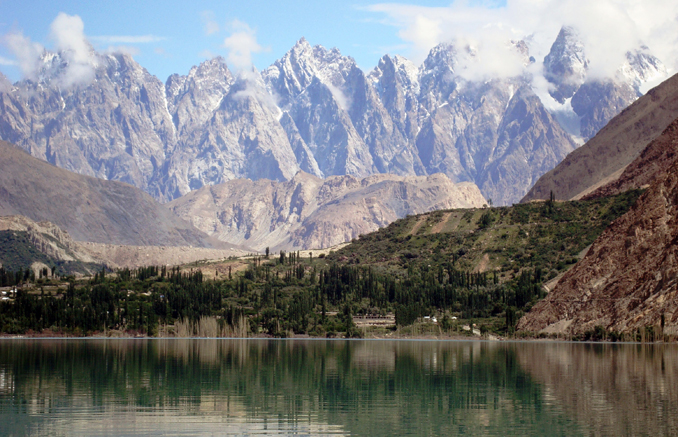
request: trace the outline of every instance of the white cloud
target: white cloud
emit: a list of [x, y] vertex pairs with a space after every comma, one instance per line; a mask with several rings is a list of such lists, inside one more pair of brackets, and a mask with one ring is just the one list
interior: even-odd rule
[[204, 59], [211, 59], [219, 55], [217, 55], [217, 54], [208, 49], [207, 49], [200, 51], [198, 55], [199, 56]]
[[17, 64], [17, 62], [13, 60], [0, 56], [0, 65], [11, 66], [16, 66]]
[[90, 39], [94, 41], [103, 43], [112, 44], [143, 44], [164, 41], [168, 38], [148, 34], [150, 35], [113, 35], [91, 36]]
[[323, 82], [325, 86], [327, 86], [333, 96], [339, 107], [345, 111], [349, 110], [352, 104], [352, 101], [349, 96], [346, 95], [340, 88], [335, 86], [328, 82], [327, 83]]
[[31, 79], [35, 79], [37, 73], [40, 65], [39, 62], [40, 57], [44, 51], [44, 47], [41, 45], [32, 41], [21, 33], [9, 33], [2, 38], [3, 44], [13, 53], [16, 58], [16, 63], [21, 70], [23, 77]]
[[126, 54], [132, 56], [136, 56], [140, 54], [139, 48], [132, 46], [118, 45], [120, 46], [110, 46], [105, 49], [103, 53], [110, 53], [112, 54], [117, 53], [121, 53]]
[[204, 27], [204, 31], [206, 35], [211, 35], [220, 32], [220, 27], [216, 20], [215, 15], [213, 11], [206, 10], [206, 11], [201, 12], [201, 17], [203, 21]]
[[84, 24], [81, 18], [76, 15], [70, 16], [62, 12], [57, 15], [51, 26], [51, 37], [56, 45], [56, 49], [61, 52], [64, 58], [68, 61], [68, 65], [60, 78], [60, 85], [67, 88], [76, 85], [87, 84], [93, 80], [94, 76], [94, 69], [93, 60], [94, 53], [93, 49], [86, 39], [84, 33]]
[[246, 70], [252, 68], [252, 55], [261, 52], [265, 50], [262, 46], [258, 44], [256, 37], [256, 32], [245, 23], [235, 19], [229, 26], [233, 31], [231, 35], [224, 40], [223, 47], [228, 50], [227, 60], [228, 66], [238, 70]]
[[385, 22], [397, 28], [399, 37], [410, 45], [410, 52], [406, 54], [417, 62], [421, 62], [433, 46], [441, 42], [472, 41], [476, 48], [477, 58], [462, 60], [477, 72], [490, 74], [502, 63], [506, 62], [509, 68], [514, 68], [516, 61], [504, 42], [524, 38], [530, 46], [531, 53], [539, 62], [547, 54], [562, 25], [570, 25], [578, 30], [585, 45], [587, 55], [591, 62], [589, 72], [591, 76], [612, 76], [623, 61], [625, 53], [644, 44], [673, 71], [678, 70], [678, 2], [670, 0], [507, 0], [506, 6], [492, 7], [461, 0], [453, 3], [448, 7], [429, 7], [400, 4], [382, 3], [369, 6], [367, 10], [383, 14], [386, 18]]

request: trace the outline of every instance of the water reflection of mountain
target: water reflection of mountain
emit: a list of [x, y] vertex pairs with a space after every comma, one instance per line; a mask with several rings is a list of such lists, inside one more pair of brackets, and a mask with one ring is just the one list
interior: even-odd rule
[[676, 409], [678, 365], [674, 349], [601, 349], [585, 345], [468, 342], [251, 340], [126, 340], [46, 341], [0, 341], [0, 369], [6, 389], [0, 391], [0, 418], [42, 429], [77, 422], [78, 429], [86, 429], [88, 416], [93, 430], [105, 423], [137, 423], [142, 431], [146, 416], [158, 421], [160, 429], [172, 430], [172, 424], [209, 424], [235, 426], [265, 426], [285, 434], [294, 429], [302, 433], [378, 435], [416, 434], [435, 435], [464, 434], [477, 435], [555, 435], [626, 434], [630, 431], [656, 430], [658, 434], [671, 434], [677, 421], [668, 413]]
[[588, 430], [591, 435], [678, 435], [678, 348], [674, 345], [651, 345], [571, 344], [567, 343], [541, 344], [528, 343], [516, 348], [519, 363], [533, 379], [544, 386], [544, 401], [560, 404], [569, 417], [574, 418]]

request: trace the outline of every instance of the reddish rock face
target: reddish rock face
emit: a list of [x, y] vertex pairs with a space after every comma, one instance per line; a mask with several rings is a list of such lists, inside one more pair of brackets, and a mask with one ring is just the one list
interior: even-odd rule
[[659, 330], [663, 315], [665, 322], [663, 333], [673, 335], [678, 333], [678, 161], [669, 168], [666, 176], [654, 182], [629, 212], [617, 220], [598, 238], [584, 258], [563, 277], [552, 292], [519, 321], [518, 329], [535, 332], [539, 331], [574, 334], [584, 332], [600, 325], [610, 331], [629, 332], [639, 328], [653, 326]]

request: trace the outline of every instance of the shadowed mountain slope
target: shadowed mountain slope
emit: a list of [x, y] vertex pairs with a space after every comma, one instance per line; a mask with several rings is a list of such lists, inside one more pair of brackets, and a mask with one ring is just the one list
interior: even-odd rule
[[212, 243], [207, 236], [179, 218], [157, 202], [149, 195], [125, 183], [104, 180], [76, 174], [59, 168], [33, 157], [9, 143], [0, 140], [0, 215], [22, 215], [36, 221], [50, 221], [65, 230], [76, 240], [115, 244], [142, 245], [203, 246], [210, 247]]

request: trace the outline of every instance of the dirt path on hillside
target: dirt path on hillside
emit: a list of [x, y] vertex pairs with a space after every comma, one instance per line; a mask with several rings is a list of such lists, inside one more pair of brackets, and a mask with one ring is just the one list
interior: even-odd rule
[[475, 268], [476, 273], [483, 273], [487, 271], [490, 260], [489, 255], [488, 253], [484, 254], [480, 262], [476, 268], [476, 270]]
[[447, 224], [452, 214], [450, 211], [449, 213], [445, 213], [442, 218], [441, 221], [434, 225], [431, 230], [431, 233], [437, 234], [441, 232], [446, 224]]
[[407, 235], [415, 235], [425, 223], [428, 216], [426, 215], [421, 215], [417, 220], [417, 222], [410, 231]]

